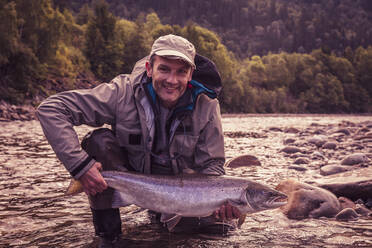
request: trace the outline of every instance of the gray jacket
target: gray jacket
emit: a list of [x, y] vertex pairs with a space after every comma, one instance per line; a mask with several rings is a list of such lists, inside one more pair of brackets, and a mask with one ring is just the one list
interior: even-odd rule
[[[131, 74], [119, 75], [109, 83], [101, 84], [93, 89], [77, 90], [68, 91], [51, 96], [41, 103], [37, 110], [37, 115], [47, 139], [60, 160], [73, 177], [78, 178], [84, 174], [96, 162], [81, 147], [76, 133], [72, 127], [84, 124], [95, 127], [99, 127], [105, 124], [111, 125], [121, 146], [127, 150], [130, 164], [136, 171], [144, 173], [151, 173], [151, 153], [154, 137], [154, 114], [146, 84], [145, 62], [147, 57], [137, 62]], [[173, 172], [176, 174], [191, 170], [203, 173], [219, 175], [224, 174], [224, 144], [219, 104], [217, 99], [213, 97], [214, 91], [193, 80], [192, 85], [188, 90], [190, 95], [190, 103], [178, 112], [170, 126], [169, 156], [176, 159], [171, 160]], [[209, 61], [204, 61], [204, 57], [199, 56], [202, 60], [199, 71], [194, 72], [201, 79], [206, 76], [202, 66], [208, 67], [215, 65]]]

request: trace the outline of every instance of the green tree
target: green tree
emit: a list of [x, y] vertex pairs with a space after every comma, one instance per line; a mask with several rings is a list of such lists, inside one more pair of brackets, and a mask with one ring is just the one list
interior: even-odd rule
[[88, 23], [86, 34], [86, 43], [85, 54], [90, 63], [92, 70], [98, 78], [106, 81], [112, 79], [113, 77], [121, 72], [123, 63], [122, 61], [122, 57], [124, 49], [124, 44], [122, 44], [115, 33], [116, 23], [116, 18], [109, 12], [107, 3], [103, 1], [99, 1], [94, 8], [95, 15]]

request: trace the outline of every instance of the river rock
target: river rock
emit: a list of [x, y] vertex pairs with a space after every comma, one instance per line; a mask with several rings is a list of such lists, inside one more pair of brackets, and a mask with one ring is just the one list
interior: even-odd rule
[[269, 130], [271, 131], [278, 132], [282, 132], [284, 131], [280, 128], [276, 127], [270, 127]]
[[296, 128], [291, 127], [289, 128], [288, 128], [284, 131], [287, 133], [299, 133], [300, 131], [300, 130]]
[[258, 158], [252, 155], [242, 155], [237, 157], [236, 157], [229, 160], [225, 165], [227, 167], [234, 168], [252, 166], [260, 166], [261, 164], [261, 163], [258, 159]]
[[320, 168], [320, 174], [324, 176], [331, 175], [347, 171], [351, 168], [344, 166], [340, 165], [330, 164], [331, 165], [326, 165]]
[[339, 129], [333, 133], [342, 133], [346, 135], [350, 135], [350, 133], [349, 129], [345, 128], [340, 128], [342, 129]]
[[354, 201], [358, 200], [359, 198], [364, 200], [365, 202], [372, 197], [371, 193], [372, 191], [372, 167], [366, 167], [368, 168], [363, 168], [351, 170], [345, 172], [327, 176], [322, 178], [315, 181], [315, 185], [333, 192], [336, 196], [341, 197], [341, 196], [346, 197]]
[[307, 171], [307, 168], [299, 166], [289, 166], [288, 169], [291, 169], [299, 171]]
[[356, 206], [356, 204], [352, 201], [349, 199], [345, 197], [339, 197], [338, 199], [340, 203], [341, 207], [341, 209], [350, 208], [354, 209]]
[[356, 154], [352, 154], [344, 158], [341, 163], [343, 165], [353, 165], [363, 163], [368, 161], [368, 157], [365, 154], [361, 153], [354, 153]]
[[366, 216], [370, 215], [372, 211], [371, 211], [364, 206], [360, 204], [357, 204], [354, 209], [358, 214], [362, 216]]
[[320, 136], [311, 137], [313, 138], [308, 139], [308, 142], [314, 144], [318, 147], [320, 147], [327, 142], [327, 140], [325, 136], [324, 136], [318, 135]]
[[288, 138], [284, 140], [283, 143], [286, 144], [291, 144], [295, 142], [296, 140], [292, 138]]
[[322, 160], [326, 159], [326, 158], [323, 153], [319, 152], [320, 151], [316, 151], [312, 153], [311, 159], [315, 160], [322, 159]]
[[359, 135], [353, 138], [356, 140], [367, 140], [372, 139], [372, 132], [367, 132], [367, 133], [360, 135]]
[[338, 145], [334, 142], [326, 142], [326, 143], [322, 145], [322, 148], [326, 149], [330, 149], [335, 150], [337, 146]]
[[309, 162], [309, 160], [305, 158], [301, 157], [297, 158], [294, 162], [294, 164], [308, 164]]
[[336, 220], [341, 221], [347, 221], [354, 220], [358, 219], [358, 215], [356, 211], [354, 209], [350, 208], [346, 208], [342, 210], [336, 215]]
[[287, 153], [287, 154], [291, 154], [299, 152], [301, 153], [303, 151], [299, 148], [294, 146], [288, 146], [284, 148], [280, 151]]
[[280, 182], [276, 189], [284, 193], [288, 196], [288, 203], [280, 208], [286, 216], [291, 219], [304, 219], [309, 217], [312, 218], [318, 218], [323, 216], [328, 217], [333, 217], [341, 210], [340, 204], [336, 196], [327, 190], [291, 179]]

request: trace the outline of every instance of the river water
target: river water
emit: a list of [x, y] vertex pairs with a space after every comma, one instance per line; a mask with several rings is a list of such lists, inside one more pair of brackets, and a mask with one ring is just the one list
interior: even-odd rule
[[[70, 177], [56, 157], [44, 137], [37, 121], [15, 122], [1, 122], [0, 146], [0, 247], [96, 247], [97, 243], [93, 229], [88, 201], [84, 194], [67, 197], [64, 193], [69, 183]], [[360, 218], [356, 221], [342, 222], [327, 218], [299, 220], [290, 220], [278, 209], [253, 214], [247, 217], [241, 228], [224, 237], [209, 237], [193, 235], [170, 234], [156, 224], [151, 223], [146, 211], [134, 206], [121, 208], [121, 215], [123, 223], [124, 240], [126, 247], [281, 247], [372, 247], [372, 218]], [[227, 168], [227, 174], [248, 177], [274, 187], [281, 181], [288, 178], [295, 178], [300, 181], [311, 181], [321, 177], [317, 170], [298, 171], [289, 169], [290, 160], [279, 151], [283, 146], [283, 140], [295, 134], [278, 131], [279, 129], [294, 128], [301, 130], [325, 128], [343, 123], [360, 123], [372, 120], [372, 116], [328, 115], [228, 115], [223, 117], [223, 127], [225, 134], [226, 159], [249, 153], [259, 159], [261, 166], [253, 166], [234, 169]], [[91, 129], [85, 126], [76, 127], [80, 138]]]

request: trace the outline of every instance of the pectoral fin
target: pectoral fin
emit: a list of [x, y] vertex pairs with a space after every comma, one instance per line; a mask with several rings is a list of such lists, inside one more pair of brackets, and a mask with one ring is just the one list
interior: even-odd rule
[[246, 218], [246, 214], [241, 214], [239, 218], [238, 219], [238, 224], [237, 222], [238, 228], [240, 228], [243, 223], [244, 223]]
[[170, 232], [174, 229], [174, 228], [179, 222], [181, 219], [183, 217], [175, 214], [168, 214], [162, 213], [161, 216], [160, 221], [165, 224]]

